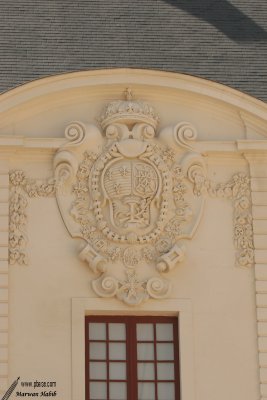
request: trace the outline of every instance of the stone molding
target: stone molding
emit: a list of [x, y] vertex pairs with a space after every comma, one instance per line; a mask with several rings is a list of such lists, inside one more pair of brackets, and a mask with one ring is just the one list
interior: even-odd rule
[[[120, 68], [109, 70], [84, 71], [57, 75], [37, 80], [24, 85], [20, 86], [1, 95], [1, 106], [0, 110], [3, 114], [0, 127], [6, 124], [14, 110], [18, 109], [36, 98], [43, 99], [48, 94], [58, 95], [63, 87], [64, 92], [73, 88], [83, 88], [88, 87], [97, 94], [100, 88], [106, 90], [106, 97], [114, 93], [112, 85], [132, 85], [136, 84], [145, 88], [157, 85], [157, 89], [161, 88], [170, 90], [185, 91], [193, 94], [202, 95], [216, 101], [216, 100], [251, 114], [265, 121], [266, 117], [267, 105], [261, 101], [236, 90], [217, 83], [196, 77], [175, 73], [160, 71]], [[42, 107], [42, 102], [38, 105]], [[166, 96], [168, 99], [168, 90]]]

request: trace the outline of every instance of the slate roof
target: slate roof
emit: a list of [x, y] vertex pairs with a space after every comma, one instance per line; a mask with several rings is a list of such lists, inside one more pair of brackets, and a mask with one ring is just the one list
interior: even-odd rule
[[43, 77], [66, 72], [106, 68], [125, 67], [155, 69], [190, 74], [225, 84], [263, 100], [267, 102], [267, 0], [63, 0], [0, 0], [0, 91], [5, 91], [27, 82]]

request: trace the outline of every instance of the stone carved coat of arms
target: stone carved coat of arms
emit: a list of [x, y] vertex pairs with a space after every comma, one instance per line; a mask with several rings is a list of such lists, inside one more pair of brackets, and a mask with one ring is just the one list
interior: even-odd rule
[[115, 297], [131, 305], [139, 304], [149, 298], [160, 299], [168, 296], [171, 289], [170, 281], [164, 276], [183, 260], [185, 252], [184, 239], [191, 239], [199, 222], [203, 205], [203, 199], [194, 195], [193, 190], [195, 175], [203, 176], [204, 164], [202, 157], [191, 149], [190, 140], [196, 139], [196, 132], [193, 126], [188, 123], [181, 122], [174, 126], [168, 126], [157, 132], [159, 118], [153, 107], [142, 101], [133, 100], [131, 91], [127, 88], [125, 100], [114, 101], [106, 106], [99, 120], [100, 129], [97, 125], [72, 122], [66, 129], [67, 144], [60, 148], [54, 159], [54, 165], [57, 188], [56, 194], [59, 207], [70, 236], [82, 239], [85, 244], [79, 258], [88, 263], [95, 276], [91, 283], [96, 295], [103, 297]]

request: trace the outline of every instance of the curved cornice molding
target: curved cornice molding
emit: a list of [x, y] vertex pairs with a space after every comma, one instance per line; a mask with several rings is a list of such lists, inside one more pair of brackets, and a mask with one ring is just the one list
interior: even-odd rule
[[[247, 112], [263, 120], [267, 120], [267, 104], [250, 96], [221, 84], [188, 75], [161, 71], [137, 69], [105, 69], [107, 70], [84, 71], [53, 76], [34, 81], [21, 86], [4, 93], [0, 97], [0, 111], [4, 114], [33, 100], [41, 101], [43, 96], [62, 93], [69, 90], [84, 88], [99, 89], [108, 96], [114, 94], [113, 89], [114, 85], [140, 85], [145, 88], [152, 87], [156, 87], [169, 90], [176, 90], [207, 97], [211, 99], [219, 101], [243, 111]], [[170, 96], [170, 92], [166, 93], [166, 97]]]

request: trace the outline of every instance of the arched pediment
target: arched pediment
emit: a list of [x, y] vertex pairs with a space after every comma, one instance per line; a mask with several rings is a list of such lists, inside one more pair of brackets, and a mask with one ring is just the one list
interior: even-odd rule
[[248, 139], [260, 139], [266, 137], [267, 127], [267, 106], [263, 102], [223, 85], [187, 75], [157, 71], [134, 69], [109, 69], [107, 70], [88, 71], [59, 75], [38, 80], [9, 91], [1, 95], [0, 108], [2, 114], [0, 124], [0, 134], [41, 138], [59, 138], [63, 136], [65, 126], [74, 119], [79, 119], [85, 121], [95, 121], [104, 103], [121, 97], [125, 87], [131, 87], [136, 97], [153, 104], [160, 114], [160, 128], [181, 120], [189, 121], [197, 127], [199, 140], [232, 141]]

